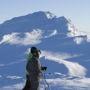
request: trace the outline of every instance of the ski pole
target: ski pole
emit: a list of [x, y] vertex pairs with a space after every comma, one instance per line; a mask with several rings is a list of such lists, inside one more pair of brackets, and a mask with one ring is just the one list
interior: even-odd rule
[[42, 75], [42, 79], [44, 83], [44, 90], [46, 90], [46, 84], [45, 75], [43, 71]]
[[46, 71], [44, 69], [44, 77], [45, 83], [48, 87], [50, 90], [52, 89], [50, 87], [46, 80]]
[[45, 90], [46, 90], [46, 82], [45, 73], [45, 69], [44, 72], [44, 84]]

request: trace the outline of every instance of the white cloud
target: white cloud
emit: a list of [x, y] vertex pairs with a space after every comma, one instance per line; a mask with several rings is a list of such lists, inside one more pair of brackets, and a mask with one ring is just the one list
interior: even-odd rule
[[8, 34], [3, 36], [3, 38], [0, 42], [0, 44], [6, 43], [13, 44], [26, 45], [32, 45], [41, 43], [41, 40], [40, 40], [42, 37], [42, 31], [40, 30], [33, 30], [32, 32], [28, 32], [24, 33], [25, 35], [22, 39], [19, 35], [21, 34], [19, 33], [14, 33]]
[[19, 43], [17, 42], [20, 38], [16, 35], [19, 35], [19, 33], [11, 33], [13, 34], [8, 34], [3, 36], [3, 38], [0, 42], [0, 44], [4, 43], [8, 43], [15, 44], [16, 42]]

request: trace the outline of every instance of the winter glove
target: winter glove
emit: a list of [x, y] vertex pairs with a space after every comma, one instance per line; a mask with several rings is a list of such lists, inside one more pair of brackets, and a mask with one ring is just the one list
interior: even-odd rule
[[41, 67], [41, 69], [46, 71], [47, 67]]

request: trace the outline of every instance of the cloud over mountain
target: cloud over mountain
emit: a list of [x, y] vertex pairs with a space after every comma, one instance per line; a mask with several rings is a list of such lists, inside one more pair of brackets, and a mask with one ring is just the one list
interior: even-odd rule
[[28, 32], [24, 33], [24, 37], [22, 39], [19, 35], [21, 34], [17, 32], [9, 34], [3, 36], [3, 38], [0, 42], [0, 44], [6, 43], [9, 44], [13, 44], [26, 45], [33, 45], [38, 44], [42, 41], [40, 40], [42, 37], [42, 31], [40, 30], [33, 30], [32, 32]]

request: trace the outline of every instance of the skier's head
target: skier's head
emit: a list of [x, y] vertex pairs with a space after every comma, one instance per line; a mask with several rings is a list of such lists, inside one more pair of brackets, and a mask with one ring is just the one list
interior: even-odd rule
[[39, 57], [41, 53], [42, 52], [35, 47], [32, 47], [31, 50], [32, 55], [39, 58]]
[[32, 47], [31, 50], [31, 52], [32, 54], [36, 52], [37, 50], [37, 48], [36, 47]]

